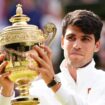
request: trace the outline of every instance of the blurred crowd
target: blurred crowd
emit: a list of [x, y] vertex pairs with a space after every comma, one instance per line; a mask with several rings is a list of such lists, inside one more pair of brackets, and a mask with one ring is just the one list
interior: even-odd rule
[[[49, 22], [51, 22], [55, 24], [57, 28], [57, 34], [55, 39], [51, 46], [50, 46], [53, 52], [53, 62], [55, 69], [56, 74], [58, 71], [59, 73], [59, 66], [61, 62], [62, 58], [63, 60], [62, 50], [60, 46], [60, 41], [62, 33], [61, 28], [61, 22], [63, 17], [65, 13], [65, 8], [67, 5], [74, 4], [78, 4], [78, 3], [82, 4], [86, 4], [99, 3], [99, 1], [104, 1], [102, 0], [0, 0], [0, 30], [1, 30], [5, 27], [11, 25], [11, 23], [9, 21], [10, 17], [14, 15], [15, 15], [16, 10], [16, 6], [18, 3], [22, 4], [23, 12], [23, 13], [31, 18], [29, 24], [33, 24], [38, 26], [41, 29], [43, 29], [44, 25], [48, 23]], [[101, 49], [95, 56], [96, 61], [97, 59], [97, 67], [105, 70], [105, 61], [104, 63], [105, 55], [105, 23], [104, 21], [104, 26], [102, 32], [101, 45]]]

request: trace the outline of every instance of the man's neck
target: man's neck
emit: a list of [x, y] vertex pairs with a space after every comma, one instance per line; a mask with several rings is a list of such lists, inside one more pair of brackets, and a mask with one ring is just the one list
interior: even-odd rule
[[[76, 83], [77, 77], [77, 69], [79, 69], [73, 66], [69, 65], [67, 66], [70, 74]], [[78, 68], [83, 68], [90, 64], [92, 62], [90, 61], [84, 65]]]
[[77, 77], [77, 72], [76, 67], [75, 69], [72, 65], [69, 69], [69, 72], [72, 77], [76, 83]]
[[90, 64], [92, 60], [90, 61], [84, 65], [78, 68], [83, 68]]

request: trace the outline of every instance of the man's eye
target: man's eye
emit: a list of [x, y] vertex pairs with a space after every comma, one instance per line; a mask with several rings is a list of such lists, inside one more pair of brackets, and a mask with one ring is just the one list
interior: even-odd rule
[[68, 36], [70, 37], [66, 37], [67, 40], [73, 41], [77, 38], [70, 36], [72, 37]]
[[90, 39], [88, 38], [83, 38], [82, 41], [90, 41]]

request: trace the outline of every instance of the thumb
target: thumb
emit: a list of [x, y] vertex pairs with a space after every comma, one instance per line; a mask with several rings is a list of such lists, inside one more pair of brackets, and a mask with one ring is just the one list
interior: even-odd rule
[[11, 74], [11, 71], [4, 73], [1, 75], [0, 76], [1, 79], [3, 79], [7, 77]]

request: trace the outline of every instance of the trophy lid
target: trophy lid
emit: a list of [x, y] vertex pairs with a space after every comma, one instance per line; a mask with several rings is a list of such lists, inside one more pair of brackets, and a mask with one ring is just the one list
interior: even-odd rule
[[32, 45], [34, 43], [42, 43], [46, 40], [45, 36], [47, 35], [44, 35], [43, 31], [39, 29], [38, 28], [36, 25], [31, 25], [27, 23], [30, 19], [29, 17], [23, 14], [22, 5], [18, 4], [17, 7], [16, 11], [16, 15], [12, 16], [9, 20], [11, 23], [12, 21], [12, 25], [4, 28], [0, 33], [0, 46], [3, 46], [8, 44], [19, 43], [25, 43], [27, 45]]

